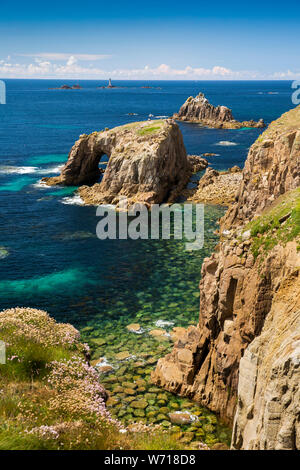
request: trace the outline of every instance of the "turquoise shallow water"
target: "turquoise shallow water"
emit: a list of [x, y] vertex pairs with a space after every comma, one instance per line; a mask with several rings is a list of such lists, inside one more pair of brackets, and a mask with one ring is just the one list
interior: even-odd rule
[[25, 177], [16, 177], [11, 180], [12, 181], [7, 182], [0, 186], [0, 191], [8, 191], [17, 192], [21, 190], [25, 187], [35, 182], [36, 182], [36, 178], [34, 178], [27, 176], [23, 176]]
[[76, 192], [77, 187], [73, 186], [69, 187], [61, 188], [58, 188], [51, 192], [47, 193], [47, 194], [59, 197], [62, 196], [67, 196], [73, 194], [75, 190]]
[[77, 268], [71, 268], [63, 271], [50, 274], [43, 276], [25, 279], [7, 280], [0, 281], [0, 295], [7, 296], [17, 296], [21, 295], [26, 296], [49, 294], [50, 295], [57, 290], [64, 289], [65, 293], [69, 292], [74, 293], [77, 289], [81, 289], [84, 285], [94, 283], [88, 276], [88, 271], [83, 272]]
[[66, 153], [64, 154], [57, 154], [41, 155], [33, 156], [29, 158], [26, 160], [26, 164], [31, 165], [39, 165], [58, 162], [56, 163], [64, 163], [69, 155]]
[[[7, 105], [0, 107], [0, 287], [0, 309], [18, 305], [41, 308], [60, 321], [70, 322], [80, 329], [92, 348], [92, 357], [96, 360], [103, 356], [114, 369], [102, 376], [115, 401], [111, 413], [127, 422], [134, 419], [163, 423], [169, 427], [168, 410], [190, 407], [192, 413], [198, 413], [198, 420], [181, 430], [193, 433], [193, 439], [204, 439], [210, 443], [228, 440], [228, 432], [219, 426], [214, 415], [190, 402], [168, 394], [159, 398], [159, 391], [151, 391], [150, 373], [159, 357], [170, 350], [173, 344], [168, 335], [174, 326], [186, 326], [197, 322], [199, 307], [199, 282], [203, 258], [210, 255], [218, 240], [214, 234], [218, 218], [224, 214], [224, 208], [205, 206], [205, 244], [202, 250], [187, 253], [182, 240], [98, 240], [95, 231], [99, 220], [94, 207], [82, 207], [73, 192], [77, 188], [57, 188], [41, 186], [39, 182], [42, 176], [53, 176], [58, 166], [64, 162], [73, 143], [82, 134], [135, 121], [148, 119], [150, 113], [155, 117], [172, 115], [188, 97], [203, 91], [213, 104], [223, 104], [231, 107], [236, 118], [242, 120], [264, 118], [268, 123], [292, 107], [290, 82], [153, 82], [154, 89], [141, 89], [145, 82], [123, 82], [124, 88], [109, 90], [96, 89], [102, 82], [81, 82], [83, 89], [69, 92], [48, 89], [62, 85], [60, 81], [42, 80], [7, 80]], [[257, 129], [231, 130], [206, 129], [195, 124], [181, 123], [181, 127], [188, 154], [217, 153], [208, 159], [215, 168], [222, 170], [235, 165], [243, 166], [249, 148], [261, 131]], [[161, 321], [173, 321], [172, 325], [163, 326], [167, 333], [160, 339], [151, 336], [150, 332]], [[131, 323], [140, 323], [143, 333], [138, 335], [128, 331], [126, 327]], [[147, 393], [147, 408], [137, 408], [127, 405], [133, 401], [144, 399]], [[128, 384], [136, 380], [146, 382], [128, 392]], [[129, 352], [129, 357], [122, 362], [115, 357], [118, 352]], [[219, 145], [223, 140], [237, 145]], [[196, 181], [201, 175], [194, 175], [192, 179]]]

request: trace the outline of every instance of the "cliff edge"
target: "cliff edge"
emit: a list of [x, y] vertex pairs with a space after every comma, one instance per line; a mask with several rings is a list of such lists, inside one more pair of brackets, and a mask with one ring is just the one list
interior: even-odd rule
[[[233, 206], [227, 212], [220, 223], [221, 240], [212, 256], [204, 260], [200, 285], [200, 314], [198, 327], [189, 327], [184, 336], [177, 341], [172, 352], [160, 360], [152, 376], [154, 382], [170, 391], [195, 399], [221, 415], [228, 422], [232, 422], [236, 411], [233, 445], [237, 448], [285, 448], [283, 435], [289, 425], [291, 435], [296, 436], [295, 423], [299, 423], [299, 406], [291, 407], [289, 412], [284, 415], [289, 424], [276, 427], [272, 436], [268, 432], [268, 420], [263, 420], [261, 414], [273, 406], [279, 420], [283, 419], [283, 409], [277, 406], [279, 398], [273, 402], [270, 396], [255, 393], [255, 384], [245, 400], [247, 378], [250, 358], [253, 358], [252, 372], [257, 384], [272, 390], [276, 388], [275, 382], [288, 370], [290, 384], [297, 382], [296, 376], [300, 361], [299, 350], [294, 346], [300, 337], [299, 323], [296, 319], [297, 315], [290, 304], [281, 310], [286, 322], [279, 319], [273, 314], [284, 290], [285, 282], [290, 282], [295, 291], [300, 267], [300, 107], [296, 107], [273, 122], [251, 147], [243, 172], [242, 181]], [[272, 344], [272, 358], [278, 357], [278, 363], [271, 366], [266, 361], [262, 345]], [[299, 448], [299, 437], [289, 440], [288, 448]], [[257, 420], [257, 424], [253, 427], [244, 420]], [[277, 334], [275, 344], [271, 339], [276, 328]], [[292, 400], [296, 400], [296, 391], [291, 389]], [[264, 370], [269, 370], [269, 375], [261, 379]], [[251, 437], [245, 436], [251, 428]], [[241, 410], [235, 406], [242, 402]], [[289, 331], [285, 331], [285, 325], [289, 325]], [[290, 364], [287, 370], [286, 362]], [[264, 442], [263, 435], [267, 436]]]

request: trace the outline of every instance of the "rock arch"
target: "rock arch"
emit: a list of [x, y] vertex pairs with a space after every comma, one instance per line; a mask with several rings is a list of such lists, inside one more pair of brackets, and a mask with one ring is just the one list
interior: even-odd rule
[[44, 178], [45, 182], [50, 185], [60, 184], [69, 185], [90, 185], [98, 181], [100, 175], [99, 162], [104, 154], [108, 156], [109, 160], [101, 182], [95, 184], [91, 187], [83, 186], [79, 189], [80, 195], [87, 204], [117, 204], [120, 196], [127, 196], [129, 203], [138, 202], [153, 203], [172, 202], [185, 187], [191, 174], [191, 166], [188, 161], [181, 132], [177, 124], [171, 120], [156, 120], [129, 124], [112, 129], [81, 136], [72, 148], [67, 161], [59, 177]]

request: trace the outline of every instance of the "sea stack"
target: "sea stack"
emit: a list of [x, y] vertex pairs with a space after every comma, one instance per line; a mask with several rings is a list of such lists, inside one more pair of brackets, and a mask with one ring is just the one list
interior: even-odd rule
[[237, 129], [244, 127], [263, 128], [265, 124], [262, 118], [257, 122], [252, 120], [240, 122], [234, 119], [231, 109], [225, 106], [212, 106], [202, 92], [195, 97], [190, 96], [181, 107], [178, 113], [174, 114], [173, 118], [177, 120], [198, 123], [208, 127], [216, 128]]
[[[178, 126], [174, 121], [169, 119], [130, 123], [113, 129], [81, 136], [72, 148], [67, 161], [59, 177], [42, 178], [49, 185], [84, 185], [96, 183], [92, 186], [83, 186], [79, 188], [79, 194], [86, 204], [111, 204], [118, 205], [120, 196], [127, 196], [129, 205], [138, 202], [149, 204], [168, 202], [173, 202], [185, 187], [192, 173], [192, 166], [188, 160], [181, 132]], [[99, 162], [105, 153], [109, 158], [102, 181], [97, 183], [100, 175]]]

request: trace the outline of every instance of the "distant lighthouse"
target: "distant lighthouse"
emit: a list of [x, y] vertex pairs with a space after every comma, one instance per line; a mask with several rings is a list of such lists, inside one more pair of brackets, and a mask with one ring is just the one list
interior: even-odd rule
[[109, 81], [108, 88], [112, 88], [113, 87], [111, 82], [111, 78], [109, 78]]

